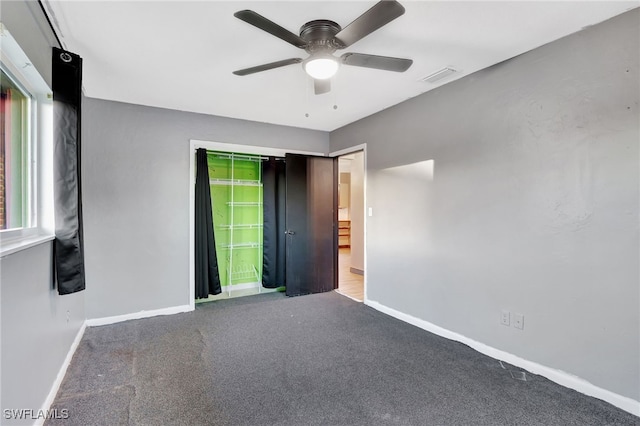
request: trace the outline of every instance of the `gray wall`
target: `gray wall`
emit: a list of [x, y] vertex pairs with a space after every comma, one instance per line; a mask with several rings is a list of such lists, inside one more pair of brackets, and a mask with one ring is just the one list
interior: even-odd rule
[[350, 204], [351, 235], [350, 242], [350, 256], [351, 262], [350, 267], [363, 271], [365, 270], [364, 261], [364, 252], [365, 248], [364, 233], [364, 216], [365, 212], [364, 199], [364, 177], [365, 173], [364, 154], [363, 150], [353, 154], [353, 160], [351, 161]]
[[[49, 242], [0, 258], [1, 386], [0, 391], [0, 404], [2, 409], [40, 409], [47, 396], [73, 341], [85, 318], [84, 292], [60, 297], [53, 288], [52, 242]], [[51, 48], [55, 41], [37, 2], [2, 2], [2, 21], [44, 78], [51, 86]], [[20, 424], [19, 422], [11, 423], [2, 420], [2, 424]], [[34, 423], [30, 420], [24, 424]]]
[[83, 197], [87, 286], [87, 318], [98, 318], [189, 304], [189, 142], [193, 139], [328, 153], [329, 133], [121, 103], [86, 98], [83, 105]]
[[53, 384], [73, 341], [84, 321], [85, 317], [83, 292], [63, 296], [59, 296], [53, 287], [52, 244], [48, 243], [4, 257], [0, 260], [1, 300], [2, 379], [1, 394], [2, 409], [40, 409]]
[[[367, 197], [375, 215], [367, 219], [368, 296], [372, 300], [534, 362], [571, 373], [618, 394], [640, 401], [639, 232], [639, 10], [635, 10], [444, 86], [331, 133], [331, 152], [367, 142]], [[501, 309], [524, 314], [526, 327], [522, 331], [499, 324]], [[428, 167], [411, 163], [433, 159], [433, 179], [429, 178]]]

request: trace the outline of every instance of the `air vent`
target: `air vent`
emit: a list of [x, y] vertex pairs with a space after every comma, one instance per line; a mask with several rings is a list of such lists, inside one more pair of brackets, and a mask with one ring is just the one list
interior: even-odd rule
[[451, 67], [446, 67], [433, 73], [421, 79], [421, 81], [432, 83], [434, 83], [440, 80], [450, 76], [455, 73], [459, 71]]

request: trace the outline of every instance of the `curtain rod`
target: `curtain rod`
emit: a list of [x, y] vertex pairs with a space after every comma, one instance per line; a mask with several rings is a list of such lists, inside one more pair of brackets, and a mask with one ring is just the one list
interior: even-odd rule
[[284, 157], [272, 157], [256, 154], [250, 154], [228, 153], [224, 152], [207, 150], [207, 154], [212, 154], [217, 156], [221, 158], [236, 158], [256, 161], [259, 160], [268, 160], [271, 158], [278, 160], [284, 160]]
[[43, 0], [38, 0], [38, 3], [43, 13], [52, 32], [58, 44], [61, 49], [67, 50], [66, 46], [62, 43], [60, 38], [59, 37], [55, 28], [54, 27], [42, 1]]

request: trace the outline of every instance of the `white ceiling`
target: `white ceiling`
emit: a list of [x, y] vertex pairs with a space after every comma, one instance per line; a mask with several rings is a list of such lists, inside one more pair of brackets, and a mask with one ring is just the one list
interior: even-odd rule
[[[234, 70], [293, 57], [307, 57], [305, 52], [234, 17], [233, 13], [244, 8], [253, 10], [296, 34], [305, 22], [316, 19], [331, 19], [344, 27], [373, 5], [377, 1], [252, 1], [67, 1], [47, 0], [45, 6], [65, 48], [84, 57], [84, 91], [90, 97], [321, 130], [330, 131], [459, 78], [580, 30], [638, 6], [638, 1], [617, 2], [573, 1], [540, 2], [502, 1], [400, 1], [406, 9], [405, 14], [343, 51], [409, 58], [415, 61], [405, 74], [344, 66], [332, 80], [333, 89], [329, 94], [313, 95], [313, 83], [299, 64], [242, 77], [232, 75]], [[451, 66], [461, 71], [434, 85], [419, 80], [446, 66]]]

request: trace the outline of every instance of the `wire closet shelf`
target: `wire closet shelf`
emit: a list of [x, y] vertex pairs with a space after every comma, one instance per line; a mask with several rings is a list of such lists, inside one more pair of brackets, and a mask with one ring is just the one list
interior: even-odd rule
[[[227, 188], [229, 197], [225, 204], [228, 214], [228, 223], [214, 224], [220, 232], [228, 233], [227, 242], [218, 245], [219, 252], [224, 252], [227, 262], [226, 272], [227, 280], [221, 284], [230, 295], [234, 291], [257, 287], [259, 293], [262, 289], [261, 280], [261, 261], [263, 253], [262, 235], [263, 223], [262, 202], [263, 198], [262, 177], [262, 162], [269, 158], [259, 155], [213, 152], [208, 150], [208, 155], [214, 158], [228, 160], [230, 169], [226, 177], [217, 176], [210, 179], [210, 186], [223, 186]], [[255, 187], [256, 199], [249, 201], [244, 197], [237, 197], [243, 187]], [[246, 167], [248, 162], [257, 163], [248, 168], [255, 171], [255, 176], [237, 178], [244, 173], [239, 168]], [[239, 250], [257, 250], [254, 262], [247, 262], [247, 256], [242, 256]], [[247, 231], [257, 231], [254, 240], [246, 241]]]

